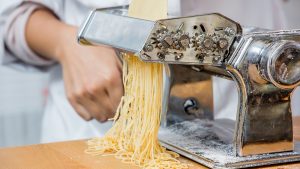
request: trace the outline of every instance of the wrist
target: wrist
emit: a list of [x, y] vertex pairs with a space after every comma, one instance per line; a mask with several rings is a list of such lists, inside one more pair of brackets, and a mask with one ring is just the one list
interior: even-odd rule
[[54, 59], [61, 63], [65, 61], [67, 59], [68, 55], [67, 56], [68, 50], [74, 49], [73, 46], [77, 45], [76, 36], [77, 38], [77, 32], [78, 28], [74, 26], [63, 24], [62, 23], [59, 33], [59, 38], [56, 44], [56, 46], [54, 50], [54, 54], [53, 55]]

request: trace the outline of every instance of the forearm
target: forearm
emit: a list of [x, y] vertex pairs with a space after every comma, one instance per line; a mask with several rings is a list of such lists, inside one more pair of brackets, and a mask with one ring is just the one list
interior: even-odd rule
[[52, 13], [48, 10], [44, 8], [37, 10], [33, 12], [29, 18], [26, 26], [25, 35], [26, 40], [29, 47], [36, 53], [40, 56], [49, 59], [60, 60], [61, 54], [60, 56], [62, 46], [66, 43], [63, 37], [67, 34], [74, 34], [74, 40], [75, 42], [76, 28], [68, 25], [62, 22]]

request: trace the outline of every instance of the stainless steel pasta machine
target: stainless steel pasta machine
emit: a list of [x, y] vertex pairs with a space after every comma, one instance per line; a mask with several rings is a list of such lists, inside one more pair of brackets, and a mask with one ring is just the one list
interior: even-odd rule
[[[126, 16], [126, 8], [119, 7], [92, 11], [81, 28], [78, 37], [79, 43], [86, 45], [106, 45], [111, 46], [119, 52], [133, 53], [145, 62], [158, 62], [166, 65], [164, 85], [164, 111], [162, 115], [162, 127], [159, 137], [162, 144], [169, 149], [209, 167], [216, 168], [239, 168], [300, 161], [300, 143], [293, 139], [293, 127], [291, 107], [291, 95], [293, 91], [300, 83], [300, 30], [272, 31], [254, 28], [245, 28], [228, 18], [217, 13], [202, 15], [166, 19], [155, 21], [150, 21]], [[208, 91], [204, 88], [212, 85], [201, 85], [200, 82], [209, 82], [211, 78], [207, 74], [233, 80], [237, 86], [239, 103], [237, 106], [236, 121], [214, 119], [212, 105], [211, 86]], [[195, 95], [200, 93], [206, 93], [204, 98]]]

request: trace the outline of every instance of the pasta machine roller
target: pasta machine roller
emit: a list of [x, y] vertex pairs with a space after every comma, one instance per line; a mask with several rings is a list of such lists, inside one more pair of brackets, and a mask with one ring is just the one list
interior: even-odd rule
[[[155, 21], [150, 21], [126, 16], [126, 8], [119, 7], [92, 11], [79, 31], [78, 39], [79, 43], [87, 45], [107, 45], [113, 47], [119, 52], [133, 53], [145, 62], [157, 62], [165, 64], [164, 93], [164, 111], [162, 115], [162, 125], [159, 137], [162, 144], [169, 149], [209, 167], [216, 168], [240, 168], [290, 162], [300, 161], [300, 143], [293, 139], [293, 133], [291, 105], [291, 95], [293, 91], [300, 83], [300, 30], [271, 31], [255, 28], [245, 28], [228, 18], [217, 13], [202, 15], [164, 19]], [[200, 99], [192, 94], [212, 91], [188, 85], [204, 81], [208, 82], [210, 78], [207, 74], [231, 80], [235, 82], [239, 95], [239, 102], [236, 115], [236, 121], [214, 119], [212, 111], [212, 104], [205, 105]], [[183, 94], [187, 92], [191, 95], [179, 95], [180, 90]], [[209, 97], [203, 102], [213, 99]], [[176, 113], [176, 107], [180, 113]], [[172, 120], [168, 121], [169, 116]]]

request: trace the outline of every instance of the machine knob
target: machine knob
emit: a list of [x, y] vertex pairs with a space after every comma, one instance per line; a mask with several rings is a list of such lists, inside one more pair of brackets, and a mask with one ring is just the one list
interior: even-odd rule
[[273, 83], [276, 86], [283, 89], [292, 89], [300, 85], [300, 42], [282, 40], [272, 43], [265, 56], [267, 57], [265, 65], [266, 65], [266, 69], [265, 75], [269, 81]]
[[184, 109], [185, 113], [190, 114], [188, 115], [195, 114], [198, 110], [199, 109], [196, 99], [192, 98], [188, 98], [190, 99], [185, 100], [183, 107], [184, 105]]

